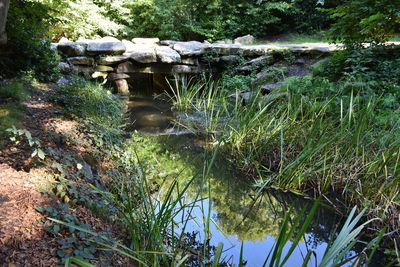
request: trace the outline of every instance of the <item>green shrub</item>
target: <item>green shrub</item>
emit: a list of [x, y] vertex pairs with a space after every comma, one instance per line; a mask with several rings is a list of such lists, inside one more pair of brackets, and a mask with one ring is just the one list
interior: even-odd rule
[[19, 80], [12, 80], [7, 82], [2, 85], [0, 85], [0, 99], [5, 99], [10, 98], [14, 100], [20, 101], [21, 100], [26, 100], [28, 96], [28, 92], [27, 87], [28, 87], [23, 81]]
[[59, 57], [50, 47], [50, 42], [45, 40], [48, 27], [53, 22], [53, 18], [49, 16], [49, 7], [39, 2], [23, 0], [12, 0], [10, 6], [7, 23], [8, 42], [4, 49], [5, 53], [0, 56], [0, 66], [2, 78], [8, 78], [18, 76], [21, 72], [32, 71], [39, 80], [46, 82], [54, 80], [58, 77], [59, 73], [58, 67]]
[[55, 96], [53, 96], [53, 100], [57, 103], [63, 106], [66, 115], [86, 120], [90, 120], [99, 124], [99, 126], [120, 127], [122, 123], [122, 118], [121, 103], [119, 99], [109, 91], [104, 89], [100, 84], [89, 82], [81, 78], [75, 77], [72, 83], [69, 85], [57, 87]]

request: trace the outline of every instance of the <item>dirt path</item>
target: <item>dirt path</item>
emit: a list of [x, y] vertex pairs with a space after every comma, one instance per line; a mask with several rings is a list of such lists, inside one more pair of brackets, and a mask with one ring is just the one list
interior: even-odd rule
[[[17, 145], [9, 141], [1, 148], [0, 155], [0, 266], [13, 266], [11, 264], [18, 266], [53, 266], [60, 261], [56, 256], [57, 243], [54, 237], [49, 236], [38, 221], [44, 217], [35, 210], [38, 206], [49, 206], [52, 200], [49, 195], [40, 192], [52, 182], [47, 177], [45, 168], [31, 159], [32, 148], [24, 142]], [[57, 110], [48, 100], [50, 90], [42, 86], [29, 100], [24, 103], [27, 107], [24, 127], [31, 132], [32, 136], [40, 139], [43, 147], [54, 146], [50, 139], [51, 129], [58, 128], [66, 128], [74, 124], [70, 122], [64, 122], [57, 118]]]

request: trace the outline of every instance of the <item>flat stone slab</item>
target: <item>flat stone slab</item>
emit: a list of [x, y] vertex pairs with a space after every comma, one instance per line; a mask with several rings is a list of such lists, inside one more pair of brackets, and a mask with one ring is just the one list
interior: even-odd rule
[[94, 59], [91, 57], [80, 56], [78, 57], [71, 57], [66, 60], [71, 64], [76, 65], [88, 65], [90, 66], [94, 64]]
[[241, 50], [241, 46], [240, 45], [222, 44], [210, 44], [212, 45], [208, 45], [202, 48], [202, 52], [205, 53], [214, 53], [220, 55], [226, 56], [233, 55], [239, 55]]
[[88, 54], [95, 55], [105, 54], [118, 55], [123, 54], [126, 50], [126, 48], [124, 44], [120, 41], [115, 41], [114, 39], [108, 38], [104, 38], [102, 39], [88, 42], [87, 49]]
[[194, 56], [203, 54], [202, 48], [203, 49], [210, 45], [195, 41], [191, 41], [189, 42], [178, 42], [173, 45], [173, 49], [177, 51], [181, 56]]
[[181, 61], [181, 57], [179, 53], [171, 48], [167, 46], [158, 46], [154, 49], [156, 49], [156, 54], [159, 61], [163, 63], [167, 63], [171, 64], [176, 63], [180, 63]]
[[63, 43], [58, 43], [57, 48], [62, 53], [68, 56], [83, 56], [85, 55], [88, 44], [87, 43], [79, 42], [61, 42]]
[[106, 56], [100, 57], [97, 59], [97, 63], [101, 65], [112, 65], [116, 64], [129, 60], [129, 56], [125, 56], [123, 55], [121, 56]]
[[130, 51], [125, 53], [124, 56], [128, 56], [129, 57], [133, 60], [140, 63], [156, 63], [157, 61], [156, 47], [157, 46], [153, 45], [134, 44], [134, 45], [130, 47]]

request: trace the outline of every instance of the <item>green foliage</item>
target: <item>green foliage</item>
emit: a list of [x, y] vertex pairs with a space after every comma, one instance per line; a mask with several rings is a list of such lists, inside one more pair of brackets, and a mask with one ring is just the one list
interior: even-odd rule
[[95, 38], [101, 36], [117, 36], [119, 31], [122, 30], [123, 25], [116, 22], [121, 17], [128, 16], [130, 12], [122, 7], [122, 1], [85, 0], [77, 1], [59, 1], [43, 0], [42, 3], [49, 8], [49, 15], [54, 18], [54, 23], [48, 27], [47, 37], [53, 40], [58, 40], [62, 37], [66, 37], [73, 40], [77, 40], [79, 38]]
[[354, 1], [346, 1], [334, 9], [330, 10], [331, 16], [335, 21], [331, 28], [331, 37], [333, 41], [346, 43], [345, 44], [350, 47], [355, 46], [360, 46], [363, 42], [380, 43], [387, 41], [392, 36], [397, 33], [400, 27], [400, 6], [398, 1], [385, 0], [381, 1], [369, 0], [358, 0]]
[[61, 86], [56, 88], [56, 93], [51, 99], [64, 107], [65, 115], [91, 121], [99, 124], [98, 127], [114, 127], [119, 128], [123, 123], [122, 119], [121, 102], [117, 97], [97, 83], [89, 82], [82, 78], [74, 77], [73, 81], [70, 85]]
[[0, 99], [6, 99], [10, 98], [14, 100], [19, 101], [26, 100], [28, 97], [28, 92], [27, 87], [30, 87], [20, 79], [15, 79], [5, 82], [6, 83], [0, 85]]
[[[250, 34], [260, 37], [264, 37], [270, 34], [276, 34], [290, 31], [295, 28], [300, 32], [314, 32], [324, 27], [327, 23], [327, 17], [318, 10], [319, 6], [316, 0], [299, 1], [281, 0], [266, 1], [260, 0], [247, 1], [243, 0], [226, 1], [216, 0], [196, 1], [182, 0], [140, 0], [130, 1], [126, 0], [110, 1], [106, 0], [62, 1], [38, 0], [31, 1], [23, 0], [12, 0], [17, 3], [23, 3], [35, 9], [32, 13], [46, 24], [36, 22], [44, 26], [48, 39], [55, 40], [65, 37], [72, 39], [87, 38], [110, 35], [123, 38], [142, 37], [158, 37], [163, 39], [186, 40], [213, 40], [238, 37], [243, 35]], [[17, 19], [25, 14], [19, 13]], [[21, 6], [16, 9], [21, 10]]]
[[50, 8], [40, 2], [23, 0], [11, 0], [6, 29], [9, 39], [7, 45], [4, 50], [5, 54], [0, 56], [0, 67], [3, 78], [16, 76], [22, 71], [33, 71], [34, 75], [41, 81], [50, 81], [54, 80], [58, 77], [59, 73], [58, 67], [59, 57], [50, 47], [50, 42], [45, 41], [47, 32], [49, 25], [53, 22], [53, 18], [49, 16]]
[[2, 141], [7, 138], [8, 138], [8, 134], [5, 130], [15, 125], [20, 126], [21, 122], [24, 117], [23, 112], [24, 111], [26, 107], [23, 105], [19, 103], [8, 103], [10, 104], [6, 104], [0, 105], [0, 140]]
[[[96, 245], [89, 239], [91, 235], [82, 231], [78, 231], [73, 227], [68, 227], [58, 224], [54, 224], [43, 221], [42, 223], [45, 223], [45, 230], [50, 234], [55, 236], [62, 234], [65, 238], [57, 241], [58, 244], [57, 255], [63, 262], [67, 262], [70, 257], [76, 257], [83, 260], [90, 260], [96, 258]], [[37, 207], [36, 210], [48, 217], [64, 221], [65, 223], [73, 225], [89, 231], [92, 229], [90, 225], [82, 223], [72, 207], [68, 204], [62, 204], [60, 203], [53, 207]], [[101, 234], [111, 239], [108, 233], [103, 233]], [[98, 241], [102, 241], [104, 239], [98, 239]]]
[[24, 129], [17, 129], [13, 124], [12, 128], [5, 130], [9, 133], [10, 137], [10, 141], [11, 141], [17, 145], [26, 139], [27, 142], [30, 147], [33, 148], [33, 153], [32, 151], [31, 158], [39, 157], [38, 158], [44, 161], [45, 155], [44, 151], [40, 148], [41, 146], [39, 139], [32, 137], [32, 135], [28, 130]]

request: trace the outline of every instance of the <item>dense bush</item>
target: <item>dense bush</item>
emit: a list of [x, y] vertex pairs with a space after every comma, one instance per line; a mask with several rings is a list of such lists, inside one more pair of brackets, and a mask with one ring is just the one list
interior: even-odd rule
[[331, 38], [337, 42], [342, 42], [349, 46], [361, 45], [362, 42], [366, 42], [381, 43], [388, 40], [395, 32], [399, 33], [400, 25], [400, 5], [399, 1], [385, 0], [375, 1], [377, 0], [357, 0], [355, 1], [345, 1], [339, 6], [331, 10], [331, 16], [336, 22], [332, 25], [331, 32]]
[[45, 41], [47, 31], [49, 26], [54, 20], [49, 15], [50, 10], [48, 6], [38, 2], [23, 0], [12, 0], [10, 6], [7, 23], [7, 31], [9, 39], [7, 45], [4, 49], [4, 54], [0, 56], [0, 72], [2, 77], [5, 78], [16, 76], [22, 71], [33, 71], [34, 75], [41, 81], [47, 81], [54, 80], [58, 74], [57, 65], [58, 67], [58, 56], [54, 51], [50, 49], [50, 42]]

